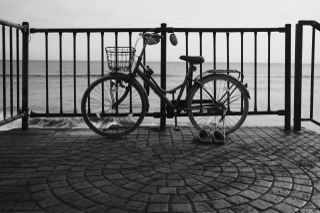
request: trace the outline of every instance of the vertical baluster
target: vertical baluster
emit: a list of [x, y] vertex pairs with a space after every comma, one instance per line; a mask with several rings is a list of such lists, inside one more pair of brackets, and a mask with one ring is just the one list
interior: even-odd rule
[[[216, 32], [213, 32], [213, 69], [216, 69]], [[214, 97], [216, 100], [216, 81], [214, 81]]]
[[268, 96], [267, 94], [268, 98], [268, 104], [267, 108], [268, 106], [267, 110], [270, 111], [271, 111], [270, 106], [270, 54], [271, 50], [270, 52], [271, 46], [271, 41], [270, 37], [271, 33], [269, 30], [268, 35]]
[[[144, 66], [146, 66], [146, 62], [147, 48], [146, 48], [143, 55], [143, 59], [142, 62]], [[143, 82], [143, 85], [147, 93], [148, 95], [150, 91], [150, 88], [146, 82]], [[147, 39], [143, 39], [143, 44], [144, 46], [147, 41]], [[146, 75], [146, 73], [144, 70], [144, 74]]]
[[3, 119], [7, 118], [6, 117], [6, 48], [6, 40], [5, 29], [5, 25], [2, 25], [2, 56], [3, 73], [2, 78], [3, 76]]
[[19, 113], [20, 109], [20, 69], [19, 71], [20, 67], [20, 62], [19, 64], [20, 58], [19, 54], [20, 50], [19, 39], [19, 34], [20, 32], [18, 28], [16, 31], [16, 69], [17, 77], [16, 75], [17, 89], [17, 113]]
[[[241, 53], [240, 51], [241, 58], [240, 71], [241, 75], [240, 79], [241, 77], [241, 82], [243, 83], [244, 74], [242, 73], [244, 73], [243, 66], [243, 62], [244, 58], [243, 51], [244, 47], [243, 44], [244, 32], [242, 32], [240, 33], [241, 39]], [[241, 114], [243, 111], [243, 99], [241, 96]]]
[[[104, 32], [101, 32], [101, 78], [104, 74]], [[101, 105], [102, 109], [102, 110], [103, 115], [105, 111], [104, 110], [104, 83], [102, 83], [102, 107]]]
[[[167, 71], [166, 67], [167, 55], [167, 25], [164, 23], [162, 23], [161, 26], [161, 37], [162, 35], [161, 44], [161, 66], [160, 64], [161, 74], [160, 85], [163, 90], [166, 90], [166, 80], [167, 82], [166, 75]], [[166, 124], [166, 105], [164, 101], [161, 101], [160, 106], [160, 130], [165, 130]]]
[[315, 29], [313, 26], [312, 31], [312, 44], [311, 61], [311, 77], [310, 94], [310, 118], [312, 121], [313, 117], [313, 113], [314, 99], [314, 66], [315, 60], [314, 62], [315, 54]]
[[[116, 67], [116, 72], [118, 72], [118, 32], [115, 32], [115, 61], [116, 59], [115, 63]], [[118, 92], [118, 85], [116, 85], [117, 89], [116, 92], [117, 90], [116, 95], [116, 100], [117, 102], [119, 97], [117, 96], [119, 95]], [[118, 105], [116, 108], [116, 113], [119, 113], [118, 109]]]
[[60, 96], [59, 94], [60, 100], [60, 114], [63, 114], [63, 103], [62, 99], [63, 100], [62, 77], [62, 32], [59, 32], [59, 83], [60, 89], [59, 87]]
[[116, 72], [118, 72], [118, 32], [115, 32], [115, 62]]
[[24, 22], [22, 23], [24, 30], [23, 28], [22, 41], [22, 69], [22, 110], [24, 114], [24, 116], [22, 119], [22, 129], [27, 131], [29, 127], [28, 123], [29, 117], [29, 41], [30, 31], [29, 24], [28, 22]]
[[291, 128], [291, 26], [290, 24], [286, 24], [285, 27], [285, 120], [284, 118], [285, 124], [285, 130], [289, 131]]
[[213, 32], [213, 69], [216, 69], [216, 32]]
[[[200, 52], [200, 56], [202, 56], [202, 32], [199, 32], [199, 40]], [[201, 110], [202, 112], [202, 100], [203, 96], [202, 92], [203, 92], [201, 87], [200, 92], [200, 97], [201, 103], [200, 101]], [[202, 64], [200, 64], [200, 78], [202, 78]]]
[[[199, 32], [199, 43], [200, 49], [199, 47], [200, 54], [199, 52], [200, 56], [202, 56], [203, 52], [203, 43], [202, 45], [203, 41], [202, 36], [202, 32]], [[202, 78], [202, 64], [200, 64], [200, 75]]]
[[9, 37], [10, 45], [10, 53], [9, 51], [10, 57], [10, 62], [9, 60], [10, 68], [10, 114], [12, 118], [13, 116], [13, 49], [12, 32], [12, 27], [9, 28], [9, 35], [10, 39]]
[[229, 45], [229, 32], [226, 33], [226, 37], [227, 51], [227, 70], [229, 70], [229, 62], [230, 64], [229, 59], [229, 48], [230, 50]]
[[[87, 85], [89, 88], [90, 82], [90, 32], [87, 32]], [[90, 93], [88, 96], [88, 113], [90, 114], [91, 111], [90, 106]]]
[[[131, 56], [134, 57], [133, 55], [134, 53], [132, 51], [132, 33], [130, 30], [129, 35], [129, 66], [130, 68], [129, 73], [132, 73], [132, 69]], [[134, 112], [132, 110], [132, 89], [130, 89], [130, 100], [129, 105], [130, 113]]]
[[[226, 34], [226, 38], [227, 54], [227, 74], [229, 74], [230, 63], [229, 60], [229, 48], [230, 50], [229, 45], [229, 32], [227, 32]], [[228, 90], [227, 99], [228, 110], [230, 110], [230, 93]], [[227, 86], [229, 90], [230, 88], [230, 84], [228, 81]]]
[[[188, 54], [189, 50], [189, 32], [185, 32], [185, 43], [186, 41], [185, 45], [186, 45], [185, 55], [188, 56], [189, 52]], [[187, 93], [189, 92], [192, 84], [192, 79], [189, 79], [187, 86]], [[186, 74], [187, 74], [189, 69], [189, 65], [188, 62], [185, 62], [186, 66]]]
[[76, 103], [76, 76], [77, 71], [76, 68], [76, 35], [77, 35], [75, 31], [73, 34], [73, 66], [74, 70], [72, 71], [74, 71], [73, 75], [74, 91], [74, 114], [78, 113], [77, 112]]
[[241, 42], [240, 40], [241, 44], [241, 54], [240, 52], [241, 56], [241, 63], [240, 65], [241, 79], [242, 84], [243, 82], [244, 75], [243, 71], [244, 73], [243, 66], [244, 56], [243, 52], [244, 48], [243, 43], [244, 36], [244, 32], [241, 32]]
[[295, 45], [295, 73], [294, 94], [294, 130], [297, 131], [301, 130], [301, 99], [302, 79], [302, 59], [303, 39], [303, 25], [299, 23], [297, 24], [296, 24]]
[[46, 114], [49, 114], [49, 96], [48, 92], [49, 88], [48, 81], [48, 32], [45, 32], [45, 64], [46, 80]]
[[254, 32], [254, 111], [257, 112], [257, 32]]

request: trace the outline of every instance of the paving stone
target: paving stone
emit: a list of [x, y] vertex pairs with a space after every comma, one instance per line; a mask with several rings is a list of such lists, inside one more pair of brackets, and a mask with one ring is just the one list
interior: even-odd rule
[[261, 196], [261, 200], [262, 199], [266, 201], [273, 203], [278, 203], [284, 199], [284, 197], [273, 194], [267, 193], [268, 194], [263, 194], [265, 195]]
[[177, 191], [176, 187], [159, 187], [159, 193], [162, 194], [176, 194], [177, 192]]
[[249, 200], [239, 195], [233, 195], [229, 197], [226, 199], [226, 200], [237, 205], [249, 202]]
[[168, 203], [170, 199], [170, 196], [168, 195], [157, 194], [153, 194], [150, 196], [150, 200], [149, 201], [153, 203]]
[[127, 209], [133, 211], [142, 212], [144, 211], [146, 207], [146, 203], [144, 202], [132, 201], [128, 201], [128, 202], [125, 207]]
[[150, 212], [167, 212], [168, 210], [168, 204], [157, 204], [159, 203], [153, 204], [151, 203], [148, 207], [147, 211]]
[[34, 208], [35, 204], [34, 202], [16, 202], [12, 207], [11, 209], [16, 211], [27, 210], [32, 210]]
[[237, 206], [233, 208], [233, 211], [238, 212], [246, 212], [255, 213], [259, 213], [260, 211], [250, 206], [246, 205], [239, 205], [241, 206]]
[[191, 205], [188, 203], [175, 203], [170, 205], [171, 209], [171, 212], [178, 212], [182, 213], [187, 212], [193, 212]]
[[174, 203], [185, 203], [189, 202], [188, 198], [184, 195], [171, 195], [171, 202]]
[[301, 208], [301, 207], [305, 206], [307, 202], [303, 200], [298, 199], [291, 197], [289, 197], [287, 198], [283, 201], [293, 206]]
[[210, 201], [210, 202], [214, 207], [214, 208], [218, 209], [222, 209], [227, 208], [232, 206], [232, 204], [231, 204], [225, 200], [223, 199], [217, 199], [219, 200]]
[[256, 199], [258, 200], [255, 200], [249, 203], [251, 204], [251, 205], [260, 210], [264, 210], [273, 206], [274, 205], [270, 203], [260, 199]]
[[285, 203], [279, 203], [281, 204], [277, 204], [275, 207], [276, 209], [281, 211], [284, 212], [294, 212], [298, 210], [299, 209], [295, 207], [287, 204]]

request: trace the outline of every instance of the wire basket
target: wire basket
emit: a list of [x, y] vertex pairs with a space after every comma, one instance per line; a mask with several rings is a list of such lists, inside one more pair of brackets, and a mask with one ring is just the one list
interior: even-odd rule
[[129, 72], [134, 61], [135, 49], [131, 47], [107, 47], [105, 48], [106, 52], [108, 66], [111, 72]]

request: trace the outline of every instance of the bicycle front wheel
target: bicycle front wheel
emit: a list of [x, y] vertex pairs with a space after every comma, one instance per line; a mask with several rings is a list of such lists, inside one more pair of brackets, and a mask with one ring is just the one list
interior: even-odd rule
[[187, 108], [189, 118], [194, 127], [200, 130], [201, 129], [211, 132], [218, 130], [227, 134], [232, 133], [242, 125], [248, 113], [248, 96], [242, 84], [237, 80], [226, 75], [220, 75], [215, 75], [209, 76], [200, 80], [201, 83], [193, 87], [188, 95]]
[[81, 104], [82, 115], [87, 125], [95, 132], [103, 136], [118, 137], [124, 136], [130, 133], [140, 125], [144, 117], [147, 110], [147, 98], [141, 85], [137, 81], [133, 80], [129, 82], [129, 77], [122, 74], [112, 74], [99, 79], [94, 82], [88, 87], [83, 96]]

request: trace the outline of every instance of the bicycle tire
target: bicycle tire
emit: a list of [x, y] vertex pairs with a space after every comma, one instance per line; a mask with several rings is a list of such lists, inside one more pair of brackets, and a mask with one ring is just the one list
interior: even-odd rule
[[[192, 87], [188, 95], [187, 104], [187, 110], [189, 118], [193, 126], [199, 130], [204, 129], [208, 131], [213, 132], [217, 130], [221, 131], [225, 130], [225, 134], [227, 135], [237, 130], [244, 122], [248, 114], [249, 103], [248, 102], [248, 93], [242, 84], [236, 79], [228, 75], [212, 74], [214, 75], [207, 76], [202, 79]], [[224, 124], [220, 124], [223, 115], [223, 111], [217, 108], [222, 105], [224, 105], [226, 114], [224, 116]], [[217, 103], [212, 102], [212, 98], [216, 99]], [[217, 88], [221, 86], [225, 88]], [[237, 105], [241, 105], [236, 109]], [[229, 90], [232, 88], [231, 93]], [[223, 92], [226, 87], [227, 89]]]
[[134, 79], [130, 80], [129, 76], [121, 73], [113, 73], [98, 79], [89, 86], [84, 93], [81, 103], [81, 110], [83, 118], [88, 127], [95, 132], [103, 136], [116, 137], [122, 137], [134, 131], [142, 122], [147, 110], [148, 99], [141, 85]]

